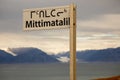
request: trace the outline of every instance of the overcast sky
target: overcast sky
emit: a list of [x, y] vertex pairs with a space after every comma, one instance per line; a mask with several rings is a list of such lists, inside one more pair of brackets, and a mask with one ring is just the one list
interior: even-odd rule
[[50, 53], [57, 53], [70, 50], [69, 49], [69, 29], [61, 30], [53, 30], [37, 31], [23, 32], [22, 28], [23, 24], [22, 22], [23, 16], [22, 17], [23, 12], [23, 9], [34, 8], [52, 7], [57, 6], [61, 6], [68, 5], [72, 3], [76, 3], [74, 4], [77, 5], [77, 50], [95, 49], [99, 49], [116, 47], [120, 47], [120, 0], [0, 0], [0, 48], [4, 49], [10, 47], [10, 48], [21, 47], [36, 47]]

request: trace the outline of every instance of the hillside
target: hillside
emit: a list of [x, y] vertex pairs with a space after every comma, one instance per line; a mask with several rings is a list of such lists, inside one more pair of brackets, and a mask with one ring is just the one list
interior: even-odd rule
[[[57, 55], [49, 55], [43, 51], [39, 49], [30, 47], [26, 47], [21, 48], [9, 48], [9, 52], [4, 51], [5, 50], [0, 50], [0, 63], [49, 63], [60, 62], [60, 61], [64, 62], [68, 62], [69, 60], [69, 52], [58, 53]], [[116, 48], [112, 48], [97, 50], [89, 50], [81, 51], [77, 51], [77, 60], [78, 64], [80, 62], [120, 62], [120, 47]], [[10, 52], [13, 52], [11, 53], [15, 54], [15, 56], [9, 53]]]
[[[8, 50], [12, 50], [10, 51], [12, 52], [17, 55], [15, 56], [13, 56], [6, 52], [5, 51], [1, 52], [0, 53], [2, 55], [4, 55], [4, 58], [0, 58], [1, 60], [2, 61], [4, 62], [1, 62], [0, 63], [46, 63], [59, 62], [59, 61], [51, 56], [46, 54], [46, 53], [39, 49], [35, 48], [29, 48], [31, 47], [27, 48], [13, 48]], [[10, 62], [7, 62], [8, 60]], [[9, 58], [10, 55], [10, 60]], [[7, 61], [6, 60], [7, 58]]]
[[[77, 61], [80, 62], [120, 62], [120, 47], [116, 48], [112, 48], [97, 50], [89, 50], [81, 51], [77, 51], [77, 55], [76, 53], [77, 57]], [[59, 58], [64, 57], [69, 58], [69, 52], [63, 52], [65, 53], [60, 53], [56, 55], [54, 55], [54, 57]]]
[[0, 50], [0, 63], [11, 63], [9, 62], [13, 61], [13, 59], [14, 57], [3, 50]]

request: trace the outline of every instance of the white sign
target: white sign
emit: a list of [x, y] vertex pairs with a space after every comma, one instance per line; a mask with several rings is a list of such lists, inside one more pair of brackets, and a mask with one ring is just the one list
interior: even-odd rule
[[70, 29], [70, 80], [76, 80], [76, 6], [74, 4], [70, 4], [72, 5], [59, 7], [47, 8], [42, 8], [32, 9], [28, 9], [24, 10], [23, 15], [23, 29], [26, 30], [33, 30], [48, 29], [53, 29], [68, 28], [70, 27], [69, 31]]
[[53, 29], [66, 28], [70, 27], [70, 7], [68, 6], [61, 6], [63, 7], [44, 8], [28, 9], [24, 10], [23, 15], [23, 30], [32, 30], [47, 29]]

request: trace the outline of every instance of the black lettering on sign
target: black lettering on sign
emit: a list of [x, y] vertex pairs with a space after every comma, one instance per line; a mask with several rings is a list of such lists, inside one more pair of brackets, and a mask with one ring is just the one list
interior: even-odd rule
[[31, 11], [30, 16], [32, 19], [32, 14], [36, 12], [35, 11]]
[[55, 21], [51, 21], [51, 26], [55, 26]]
[[52, 13], [57, 10], [53, 9], [51, 11], [51, 16], [54, 17], [56, 16]]
[[58, 11], [57, 16], [61, 16], [59, 15], [63, 13], [63, 12], [59, 12]]
[[65, 26], [70, 25], [70, 17], [64, 17], [66, 18], [52, 20], [51, 21], [47, 20], [39, 19], [41, 20], [27, 20], [25, 23], [25, 28], [36, 28], [45, 27], [49, 27], [53, 26], [51, 27], [61, 26]]
[[25, 27], [27, 28], [32, 27], [32, 21], [28, 21], [30, 22], [26, 21], [26, 23]]
[[56, 19], [56, 26], [58, 26], [58, 19]]
[[47, 15], [47, 11], [45, 9], [45, 17], [50, 17], [50, 15]]
[[50, 26], [50, 21], [44, 21], [44, 28], [46, 26]]
[[42, 17], [44, 17], [44, 11], [42, 9], [39, 13], [39, 15], [40, 19]]

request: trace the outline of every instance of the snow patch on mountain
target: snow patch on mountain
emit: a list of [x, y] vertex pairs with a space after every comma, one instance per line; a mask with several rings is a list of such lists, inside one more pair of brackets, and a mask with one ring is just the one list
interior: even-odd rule
[[15, 53], [11, 51], [11, 48], [7, 48], [5, 49], [5, 48], [1, 50], [3, 50], [9, 54], [11, 54], [13, 56], [17, 56], [17, 54], [15, 54]]
[[69, 62], [70, 59], [67, 57], [60, 57], [56, 59], [58, 59], [58, 60], [64, 63]]

